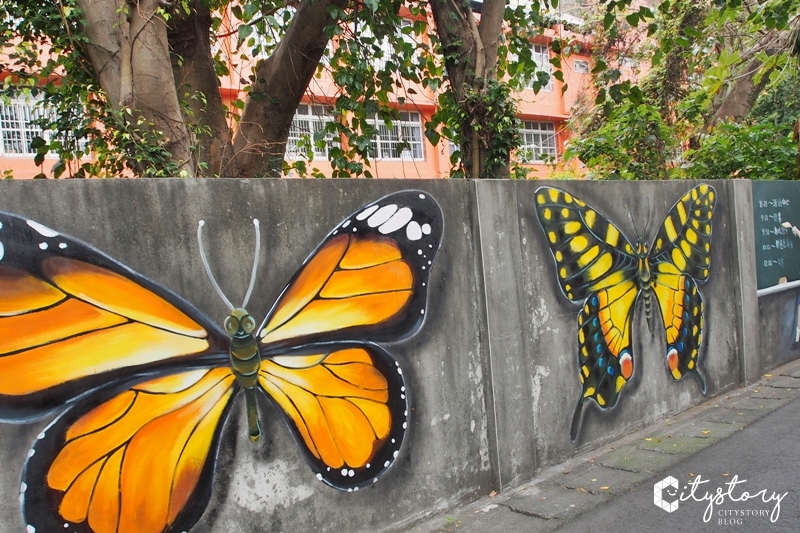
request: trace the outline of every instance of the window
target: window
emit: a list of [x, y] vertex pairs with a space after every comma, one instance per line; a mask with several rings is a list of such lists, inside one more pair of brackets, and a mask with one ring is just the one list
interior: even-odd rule
[[379, 160], [412, 160], [419, 161], [424, 160], [424, 154], [422, 128], [420, 116], [417, 112], [405, 112], [400, 112], [400, 120], [392, 121], [391, 129], [383, 121], [373, 119], [368, 122], [377, 129], [372, 140], [372, 152], [374, 157]]
[[[550, 57], [549, 48], [544, 45], [533, 45], [533, 58], [537, 67], [537, 72], [546, 72], [549, 76], [549, 80], [547, 84], [541, 87], [543, 91], [553, 91], [553, 86], [552, 65], [550, 62]], [[539, 79], [535, 74], [534, 77], [528, 84], [528, 88], [533, 88], [533, 82]]]
[[326, 133], [324, 140], [324, 145], [315, 141], [315, 135], [324, 130], [326, 124], [333, 120], [323, 105], [300, 104], [292, 121], [286, 148], [286, 159], [303, 159], [308, 153], [307, 146], [312, 145], [314, 158], [328, 159], [328, 146], [335, 142], [334, 137]]
[[31, 143], [35, 137], [44, 136], [42, 130], [30, 122], [41, 116], [42, 110], [35, 100], [27, 100], [14, 98], [9, 101], [4, 102], [0, 99], [0, 155], [6, 156], [25, 155], [36, 155], [36, 150], [31, 147]]
[[[379, 44], [382, 55], [381, 57], [374, 60], [373, 64], [376, 70], [381, 70], [385, 68], [387, 61], [393, 58], [396, 58], [398, 54], [394, 47], [386, 37]], [[411, 34], [402, 33], [402, 40], [412, 45], [416, 49], [417, 44], [413, 33]], [[402, 19], [401, 24], [401, 29], [413, 26], [413, 21], [406, 19]], [[365, 28], [366, 32], [370, 37], [372, 34], [370, 28]], [[410, 61], [415, 62], [416, 58], [416, 51], [414, 53], [414, 58]]]
[[522, 144], [518, 151], [518, 158], [521, 163], [541, 163], [555, 160], [557, 157], [555, 124], [551, 122], [542, 122], [525, 120], [520, 133], [522, 140]]
[[588, 61], [576, 59], [573, 62], [573, 69], [575, 73], [586, 74], [590, 72], [590, 65]]

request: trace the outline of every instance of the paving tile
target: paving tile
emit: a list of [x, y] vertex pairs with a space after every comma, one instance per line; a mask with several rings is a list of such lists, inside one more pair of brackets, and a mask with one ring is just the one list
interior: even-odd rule
[[582, 489], [593, 494], [607, 493], [615, 495], [625, 492], [653, 474], [649, 472], [636, 472], [614, 468], [608, 468], [598, 464], [589, 464], [585, 463], [565, 474], [559, 475], [549, 478], [548, 483], [555, 484], [569, 489], [576, 490]]
[[780, 376], [778, 377], [773, 377], [769, 379], [765, 383], [766, 385], [777, 388], [785, 388], [800, 389], [800, 379], [795, 378], [786, 376]]
[[789, 402], [789, 399], [771, 399], [761, 398], [745, 397], [731, 403], [728, 407], [734, 410], [746, 410], [763, 411], [764, 415], [784, 405]]
[[644, 449], [671, 454], [693, 454], [713, 444], [706, 439], [683, 435], [673, 435], [671, 436], [653, 436], [650, 440], [644, 439], [638, 445]]
[[651, 474], [661, 473], [682, 459], [679, 454], [666, 454], [654, 451], [644, 450], [636, 444], [630, 444], [616, 449], [599, 457], [596, 461], [605, 467], [614, 468], [625, 470], [632, 472], [641, 472]]
[[554, 519], [569, 520], [578, 516], [583, 513], [600, 505], [611, 498], [611, 494], [594, 494], [553, 486], [536, 485], [521, 491], [516, 495], [507, 499], [504, 503], [512, 510], [516, 512], [549, 520]]
[[800, 378], [800, 367], [793, 365], [781, 371], [779, 375], [784, 376], [789, 376], [795, 378]]
[[764, 386], [753, 390], [753, 392], [749, 395], [754, 398], [788, 399], [791, 400], [800, 397], [800, 390], [792, 388], [777, 388], [769, 386]]
[[735, 424], [716, 422], [705, 420], [694, 421], [678, 426], [672, 428], [673, 434], [683, 435], [688, 436], [718, 440], [728, 437], [739, 429]]
[[724, 408], [720, 408], [715, 410], [701, 418], [701, 421], [706, 421], [733, 424], [740, 428], [745, 426], [760, 418], [765, 414], [761, 411], [747, 410], [736, 410]]
[[446, 514], [424, 525], [407, 531], [407, 533], [485, 533], [489, 531], [505, 531], [510, 533], [527, 531], [548, 532], [562, 525], [564, 521], [556, 519], [547, 519], [513, 511], [505, 503], [488, 503], [482, 507], [468, 512]]

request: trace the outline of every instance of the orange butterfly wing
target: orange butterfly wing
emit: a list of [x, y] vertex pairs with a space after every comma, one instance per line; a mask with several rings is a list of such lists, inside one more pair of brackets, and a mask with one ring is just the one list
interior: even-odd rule
[[59, 408], [90, 390], [142, 373], [178, 364], [226, 361], [227, 337], [188, 303], [91, 247], [36, 223], [3, 212], [0, 216], [0, 244], [3, 250], [0, 265], [0, 420], [23, 420], [40, 416]]
[[423, 323], [427, 301], [428, 279], [431, 267], [440, 243], [443, 229], [441, 209], [432, 197], [420, 191], [403, 191], [383, 198], [366, 206], [340, 223], [309, 257], [281, 295], [262, 326], [258, 337], [267, 352], [277, 352], [283, 347], [320, 341], [346, 340], [397, 341], [414, 334]]
[[[37, 531], [57, 531], [64, 530], [97, 533], [159, 533], [169, 531], [185, 531], [197, 521], [208, 503], [219, 437], [236, 385], [229, 367], [188, 371], [158, 378], [125, 388], [101, 401], [97, 398], [77, 403], [58, 418], [40, 435], [29, 456], [23, 476], [24, 513], [26, 522]], [[47, 502], [57, 513], [45, 512], [28, 502]]]
[[259, 383], [282, 413], [317, 477], [329, 485], [342, 490], [353, 490], [373, 483], [386, 471], [398, 455], [407, 426], [408, 407], [406, 390], [399, 365], [382, 348], [372, 344], [337, 345], [329, 347], [318, 345], [318, 351], [277, 356], [262, 362]]
[[430, 271], [442, 237], [443, 221], [440, 207], [431, 196], [420, 191], [402, 191], [379, 199], [356, 212], [339, 224], [310, 256], [286, 288], [263, 323], [259, 336], [263, 357], [259, 383], [282, 414], [318, 479], [340, 490], [353, 490], [376, 481], [392, 464], [399, 453], [407, 426], [408, 406], [406, 388], [399, 363], [373, 342], [401, 340], [417, 332], [425, 319]]

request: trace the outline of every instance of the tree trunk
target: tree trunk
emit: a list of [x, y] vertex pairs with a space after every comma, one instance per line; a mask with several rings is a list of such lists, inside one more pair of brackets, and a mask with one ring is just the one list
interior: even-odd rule
[[317, 67], [329, 40], [324, 30], [336, 21], [329, 14], [329, 7], [345, 8], [348, 0], [302, 0], [285, 35], [271, 56], [258, 64], [255, 70], [256, 82], [252, 85], [233, 144], [235, 156], [233, 162], [238, 167], [240, 177], [280, 177], [290, 127], [298, 105]]
[[196, 176], [196, 163], [192, 151], [192, 139], [181, 111], [171, 65], [166, 24], [158, 12], [160, 4], [159, 0], [143, 0], [128, 3], [121, 0], [77, 0], [84, 15], [85, 31], [89, 41], [88, 53], [99, 82], [113, 108], [117, 110], [130, 109], [130, 122], [136, 125], [141, 117], [161, 138], [161, 146], [170, 153], [178, 168], [190, 176]]
[[[189, 15], [171, 18], [168, 32], [169, 42], [172, 49], [172, 63], [173, 73], [179, 97], [189, 109], [189, 115], [185, 119], [201, 131], [196, 137], [196, 155], [198, 162], [198, 175], [218, 175], [222, 177], [234, 176], [238, 173], [227, 164], [233, 154], [231, 134], [221, 96], [210, 45], [211, 14], [206, 2], [199, 0], [191, 0]], [[198, 92], [203, 98], [197, 98]]]
[[483, 3], [480, 27], [477, 23], [469, 2], [461, 0], [432, 0], [430, 6], [441, 43], [451, 89], [458, 105], [463, 107], [470, 116], [468, 121], [462, 121], [459, 133], [463, 167], [467, 178], [508, 178], [510, 154], [506, 155], [506, 164], [499, 169], [493, 169], [493, 175], [488, 177], [486, 165], [490, 147], [480, 131], [493, 122], [491, 116], [480, 115], [477, 109], [468, 109], [467, 96], [470, 92], [486, 93], [488, 80], [496, 77], [497, 52], [506, 0], [487, 0]]

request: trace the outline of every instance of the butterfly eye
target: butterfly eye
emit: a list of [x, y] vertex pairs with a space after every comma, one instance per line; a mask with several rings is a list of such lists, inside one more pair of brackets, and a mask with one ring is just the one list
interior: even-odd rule
[[239, 321], [236, 317], [232, 316], [228, 316], [224, 321], [224, 325], [226, 332], [230, 335], [235, 335], [238, 331], [240, 325]]
[[243, 317], [241, 321], [241, 326], [243, 331], [248, 334], [252, 333], [255, 328], [255, 321], [251, 316], [247, 315], [248, 316]]

